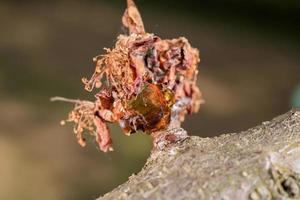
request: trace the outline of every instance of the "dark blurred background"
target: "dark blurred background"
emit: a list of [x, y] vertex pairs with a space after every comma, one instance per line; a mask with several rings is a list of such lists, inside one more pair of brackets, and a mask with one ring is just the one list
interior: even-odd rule
[[[0, 1], [0, 139], [0, 199], [38, 199], [51, 200], [70, 199], [74, 200], [93, 199], [126, 181], [130, 175], [139, 171], [145, 162], [151, 150], [151, 139], [148, 135], [138, 134], [128, 137], [123, 135], [118, 127], [111, 126], [115, 151], [107, 154], [100, 152], [91, 138], [86, 148], [81, 148], [74, 137], [71, 125], [60, 127], [59, 122], [65, 118], [72, 105], [64, 103], [50, 103], [49, 98], [57, 95], [72, 98], [93, 99], [92, 95], [84, 91], [80, 77], [91, 75], [94, 69], [92, 57], [103, 53], [103, 47], [112, 47], [118, 34], [125, 32], [120, 23], [125, 7], [125, 0], [37, 1]], [[210, 137], [225, 133], [241, 131], [261, 123], [300, 105], [300, 26], [299, 1], [259, 0], [244, 1], [232, 0], [189, 1], [175, 0], [170, 1], [156, 0], [135, 0], [142, 14], [147, 31], [155, 33], [163, 38], [187, 37], [193, 46], [200, 50], [201, 58], [199, 78], [198, 84], [202, 91], [206, 102], [198, 113], [189, 117], [183, 125], [191, 135]]]

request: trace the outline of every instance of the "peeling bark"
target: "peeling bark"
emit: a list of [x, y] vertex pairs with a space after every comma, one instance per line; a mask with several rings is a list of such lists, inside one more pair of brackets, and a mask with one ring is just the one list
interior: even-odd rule
[[132, 200], [149, 199], [218, 199], [223, 200], [236, 199], [243, 200], [300, 199], [300, 108], [289, 112], [274, 119], [256, 127], [240, 133], [231, 133], [212, 138], [204, 138], [193, 136], [187, 138], [175, 144], [169, 144], [161, 150], [154, 150], [141, 171], [136, 175], [132, 175], [128, 181], [97, 200], [120, 199], [128, 199]]

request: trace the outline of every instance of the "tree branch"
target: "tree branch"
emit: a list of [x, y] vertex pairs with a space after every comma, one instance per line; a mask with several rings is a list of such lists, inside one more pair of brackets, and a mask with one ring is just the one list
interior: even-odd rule
[[220, 199], [224, 200], [235, 199], [248, 199], [253, 200], [264, 199], [300, 199], [300, 109], [289, 112], [259, 126], [240, 133], [225, 134], [218, 137], [210, 138], [204, 138], [192, 136], [176, 144], [170, 144], [162, 150], [154, 150], [141, 171], [136, 175], [132, 175], [128, 181], [97, 200], [120, 199], [128, 199], [132, 200], [149, 199]]

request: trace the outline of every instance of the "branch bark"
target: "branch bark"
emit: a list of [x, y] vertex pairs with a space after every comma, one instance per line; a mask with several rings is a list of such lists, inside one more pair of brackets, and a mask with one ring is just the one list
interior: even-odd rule
[[136, 175], [132, 175], [128, 181], [97, 200], [120, 199], [128, 199], [132, 200], [149, 199], [218, 199], [222, 200], [237, 199], [243, 200], [300, 199], [300, 109], [293, 110], [270, 121], [264, 122], [260, 125], [256, 127], [240, 133], [225, 134], [218, 137], [210, 138], [204, 138], [192, 136], [179, 143], [170, 145], [159, 151], [153, 151], [142, 170]]

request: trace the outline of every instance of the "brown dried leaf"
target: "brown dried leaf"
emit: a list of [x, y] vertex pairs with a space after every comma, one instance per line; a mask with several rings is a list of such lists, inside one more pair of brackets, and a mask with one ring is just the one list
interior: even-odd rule
[[124, 14], [122, 19], [123, 25], [129, 29], [129, 33], [131, 34], [133, 33], [137, 34], [141, 34], [145, 33], [143, 22], [140, 14], [133, 0], [127, 0], [127, 8]]
[[128, 7], [123, 16], [123, 23], [129, 30], [130, 35], [120, 35], [113, 49], [106, 49], [106, 54], [102, 56], [98, 56], [93, 59], [96, 64], [95, 70], [90, 80], [83, 78], [86, 90], [91, 91], [95, 88], [99, 89], [95, 96], [95, 102], [81, 101], [76, 101], [74, 110], [70, 112], [68, 120], [75, 123], [74, 131], [80, 144], [84, 147], [85, 143], [83, 136], [84, 129], [88, 131], [95, 136], [101, 150], [105, 152], [112, 149], [112, 143], [107, 125], [108, 122], [118, 122], [126, 135], [129, 135], [139, 130], [145, 131], [147, 133], [164, 129], [172, 125], [172, 127], [179, 126], [184, 119], [187, 113], [197, 112], [203, 102], [200, 90], [196, 85], [198, 71], [197, 66], [200, 60], [198, 50], [191, 47], [187, 39], [183, 37], [176, 39], [162, 39], [157, 36], [145, 32], [142, 20], [133, 0], [127, 0]]
[[96, 127], [96, 140], [98, 144], [101, 151], [105, 152], [109, 151], [113, 151], [112, 145], [112, 141], [110, 135], [107, 125], [105, 124], [103, 120], [98, 117], [95, 117], [94, 119], [94, 123]]

